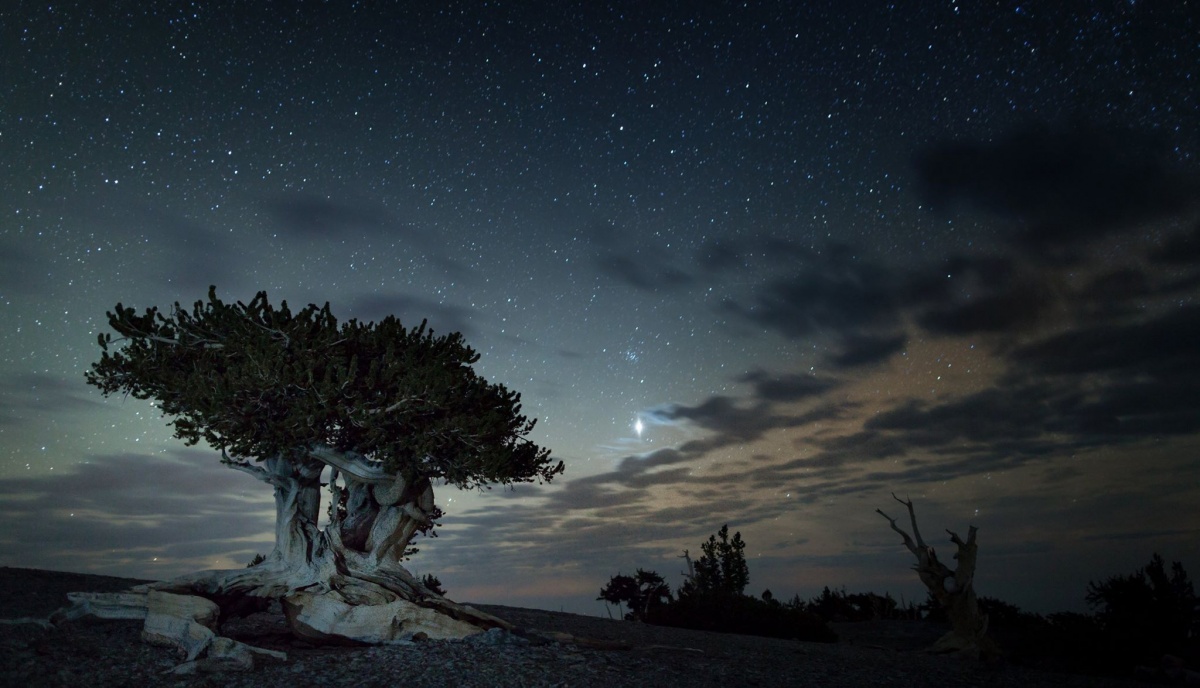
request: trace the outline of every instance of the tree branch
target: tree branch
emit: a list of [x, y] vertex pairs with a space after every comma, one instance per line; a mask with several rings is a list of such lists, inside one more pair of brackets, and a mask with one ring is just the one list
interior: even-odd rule
[[892, 493], [893, 498], [897, 501], [905, 505], [909, 513], [913, 531], [913, 536], [918, 546], [922, 548], [928, 548], [920, 534], [912, 502], [911, 500], [903, 500]]
[[230, 457], [222, 447], [221, 453], [222, 455], [221, 463], [235, 469], [246, 473], [258, 479], [273, 485], [279, 485], [281, 484], [272, 474], [260, 467], [243, 460], [237, 460]]
[[344, 473], [357, 481], [375, 484], [392, 484], [395, 480], [395, 476], [385, 471], [380, 463], [372, 461], [359, 454], [339, 451], [326, 445], [315, 445], [308, 450], [309, 456]]
[[891, 528], [903, 537], [905, 547], [919, 557], [920, 553], [918, 547], [909, 534], [901, 529], [896, 524], [896, 519], [889, 516], [880, 509], [876, 509], [877, 512], [889, 521]]

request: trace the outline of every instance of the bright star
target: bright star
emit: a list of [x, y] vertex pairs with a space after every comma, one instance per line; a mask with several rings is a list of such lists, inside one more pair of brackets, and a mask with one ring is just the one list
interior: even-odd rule
[[634, 428], [638, 436], [641, 437], [644, 429], [644, 426], [642, 421], [639, 416], [634, 424]]

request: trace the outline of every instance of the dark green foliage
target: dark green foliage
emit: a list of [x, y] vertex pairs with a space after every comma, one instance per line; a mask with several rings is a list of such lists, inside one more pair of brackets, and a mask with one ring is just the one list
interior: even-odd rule
[[805, 610], [772, 603], [744, 595], [693, 595], [683, 596], [671, 603], [651, 610], [646, 620], [652, 624], [708, 631], [794, 639], [812, 642], [837, 642], [837, 636], [820, 617]]
[[[1039, 669], [1096, 675], [1121, 673], [1119, 663], [1111, 656], [1101, 650], [1106, 644], [1106, 638], [1098, 621], [1090, 615], [1066, 612], [1044, 616], [1022, 612], [1017, 607], [995, 600], [981, 601], [980, 606], [989, 609], [989, 632], [1001, 647], [1005, 659], [1011, 663]], [[993, 625], [990, 612], [998, 612], [998, 621]]]
[[989, 629], [996, 630], [1017, 626], [1022, 623], [1027, 614], [1021, 611], [1017, 606], [992, 597], [978, 597], [977, 602], [981, 614], [988, 616]]
[[119, 303], [107, 319], [121, 339], [99, 335], [102, 357], [87, 374], [87, 381], [107, 394], [121, 393], [156, 401], [174, 426], [176, 436], [193, 445], [202, 439], [238, 458], [302, 455], [308, 447], [324, 445], [369, 456], [410, 480], [436, 477], [462, 488], [550, 479], [564, 468], [550, 461], [549, 452], [526, 439], [535, 422], [520, 414], [520, 395], [476, 375], [470, 366], [479, 358], [458, 333], [436, 336], [424, 325], [409, 329], [391, 315], [377, 323], [338, 322], [327, 306], [310, 305], [293, 314], [285, 302], [275, 309], [262, 291], [249, 303], [225, 304], [211, 287], [207, 302], [197, 301], [189, 312], [176, 304], [169, 316], [152, 307], [140, 315]]
[[443, 587], [441, 582], [437, 577], [432, 574], [425, 574], [421, 581], [423, 586], [432, 592], [433, 592], [444, 597], [447, 593]]
[[761, 600], [742, 593], [750, 579], [744, 555], [745, 544], [738, 532], [730, 539], [727, 525], [723, 527], [702, 546], [703, 556], [692, 565], [693, 573], [685, 582], [677, 599], [671, 599], [668, 586], [656, 572], [639, 570], [634, 578], [617, 574], [601, 591], [599, 599], [620, 604], [624, 602], [631, 611], [624, 616], [628, 620], [640, 619], [652, 624], [710, 631], [796, 639], [817, 642], [836, 642], [837, 637], [821, 618], [804, 609], [802, 605], [782, 605], [766, 590]]
[[925, 621], [938, 624], [947, 623], [949, 619], [947, 612], [943, 605], [939, 602], [932, 592], [927, 590], [927, 595], [926, 600], [920, 607]]
[[702, 555], [694, 564], [694, 573], [681, 588], [680, 595], [742, 595], [749, 581], [749, 573], [744, 553], [745, 543], [737, 531], [730, 540], [727, 525], [723, 525], [716, 535], [711, 535], [707, 542], [702, 544]]
[[653, 571], [648, 571], [638, 568], [634, 577], [618, 574], [612, 578], [600, 592], [598, 599], [621, 606], [623, 603], [628, 611], [624, 616], [625, 620], [645, 620], [649, 612], [672, 601], [670, 589], [662, 576]]
[[1111, 577], [1103, 583], [1090, 583], [1086, 599], [1099, 612], [1095, 615], [1064, 612], [1043, 616], [1024, 612], [1014, 605], [993, 598], [981, 597], [978, 601], [982, 612], [989, 616], [989, 629], [1003, 649], [1006, 659], [1014, 663], [1038, 668], [1095, 675], [1131, 675], [1138, 666], [1157, 667], [1165, 653], [1181, 657], [1194, 669], [1200, 666], [1200, 638], [1197, 634], [1197, 598], [1181, 564], [1175, 563], [1168, 577], [1163, 559], [1156, 554], [1148, 566], [1129, 575]]
[[247, 564], [247, 568], [253, 567], [265, 561], [265, 556], [260, 553], [256, 553], [253, 559]]
[[844, 588], [833, 592], [827, 585], [820, 595], [809, 601], [804, 608], [829, 622], [862, 621], [904, 619], [914, 619], [917, 615], [916, 608], [910, 603], [907, 609], [901, 608], [895, 599], [889, 594], [880, 596], [872, 592], [848, 594]]
[[1162, 556], [1154, 554], [1150, 563], [1132, 574], [1112, 577], [1102, 583], [1090, 582], [1086, 600], [1097, 612], [1097, 618], [1111, 638], [1112, 645], [1127, 652], [1140, 661], [1153, 663], [1164, 653], [1180, 655], [1196, 652], [1195, 643], [1189, 648], [1189, 635], [1195, 637], [1200, 631], [1200, 605], [1192, 584], [1180, 562], [1174, 562], [1169, 577]]

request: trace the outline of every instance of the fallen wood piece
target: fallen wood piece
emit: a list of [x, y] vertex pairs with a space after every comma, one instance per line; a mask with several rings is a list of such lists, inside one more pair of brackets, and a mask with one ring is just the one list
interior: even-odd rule
[[146, 593], [137, 592], [112, 593], [67, 592], [67, 598], [72, 604], [56, 611], [50, 615], [49, 621], [54, 624], [89, 616], [104, 619], [129, 619], [133, 620], [144, 619], [147, 613]]
[[207, 650], [215, 638], [220, 610], [217, 604], [205, 598], [161, 592], [152, 590], [147, 595], [148, 611], [141, 636], [145, 642], [155, 645], [176, 648], [184, 652], [187, 662], [193, 661]]

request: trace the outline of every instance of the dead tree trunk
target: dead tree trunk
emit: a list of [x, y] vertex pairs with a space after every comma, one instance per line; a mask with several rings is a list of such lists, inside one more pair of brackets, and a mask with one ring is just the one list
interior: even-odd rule
[[[447, 599], [429, 590], [400, 564], [415, 534], [430, 530], [441, 511], [435, 506], [432, 484], [426, 477], [410, 482], [360, 455], [318, 446], [302, 456], [273, 456], [258, 465], [225, 457], [223, 463], [273, 485], [276, 510], [275, 546], [263, 562], [245, 569], [207, 571], [134, 588], [129, 593], [80, 595], [72, 598], [76, 605], [55, 615], [57, 621], [89, 615], [111, 618], [146, 618], [145, 637], [153, 642], [173, 644], [186, 652], [189, 662], [232, 642], [216, 635], [221, 621], [267, 608], [272, 600], [280, 602], [293, 634], [317, 642], [387, 643], [420, 635], [432, 639], [461, 638], [492, 628], [514, 629], [509, 623]], [[319, 528], [321, 476], [326, 466], [331, 467], [329, 521], [325, 528]]]
[[908, 508], [913, 532], [912, 537], [896, 525], [896, 520], [877, 508], [877, 512], [889, 521], [892, 529], [903, 537], [905, 546], [916, 556], [918, 563], [914, 568], [922, 582], [946, 612], [951, 623], [951, 630], [940, 638], [929, 650], [936, 653], [958, 653], [978, 658], [993, 658], [998, 655], [998, 647], [987, 635], [988, 617], [980, 613], [973, 583], [977, 556], [976, 527], [970, 525], [966, 542], [953, 532], [947, 530], [951, 540], [958, 548], [954, 557], [958, 562], [957, 570], [952, 570], [938, 560], [935, 550], [924, 542], [920, 534], [911, 500], [902, 500], [893, 493], [893, 497]]

